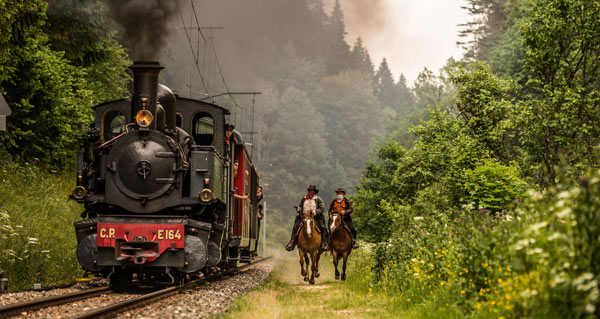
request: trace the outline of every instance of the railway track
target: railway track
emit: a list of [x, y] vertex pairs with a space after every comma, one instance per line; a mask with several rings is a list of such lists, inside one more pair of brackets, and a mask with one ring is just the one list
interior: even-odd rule
[[[161, 300], [167, 297], [202, 284], [206, 282], [242, 273], [247, 268], [271, 258], [272, 257], [265, 257], [243, 266], [227, 272], [206, 276], [179, 286], [175, 286], [148, 293], [129, 299], [103, 307], [95, 309], [85, 313], [73, 316], [72, 318], [111, 318], [116, 317], [119, 313], [148, 305]], [[63, 305], [80, 300], [97, 296], [103, 294], [112, 293], [109, 287], [101, 287], [82, 291], [24, 302], [7, 305], [0, 308], [0, 319], [17, 316], [24, 312], [30, 313], [34, 311], [53, 306]]]
[[104, 293], [111, 293], [109, 286], [96, 288], [80, 291], [44, 298], [12, 304], [0, 307], [0, 318], [3, 319], [18, 315], [23, 312], [29, 312], [53, 306], [57, 306], [100, 295]]

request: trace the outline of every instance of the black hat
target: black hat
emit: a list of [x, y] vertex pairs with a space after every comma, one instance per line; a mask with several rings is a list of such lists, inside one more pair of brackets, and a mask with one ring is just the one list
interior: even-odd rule
[[343, 188], [339, 188], [334, 192], [336, 193], [340, 193], [340, 192], [344, 194], [345, 196], [346, 193]]
[[320, 192], [319, 191], [316, 186], [317, 185], [310, 185], [307, 190], [309, 191], [312, 190], [316, 193]]
[[235, 126], [231, 124], [225, 124], [224, 128], [226, 132], [227, 131], [233, 131], [235, 128]]

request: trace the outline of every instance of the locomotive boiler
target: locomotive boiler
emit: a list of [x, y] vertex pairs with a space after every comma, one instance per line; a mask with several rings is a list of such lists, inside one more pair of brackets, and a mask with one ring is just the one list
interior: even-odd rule
[[[126, 288], [134, 280], [142, 282], [149, 281], [174, 284], [208, 271], [218, 271], [237, 266], [239, 262], [250, 262], [256, 251], [257, 243], [257, 197], [258, 176], [240, 133], [234, 130], [230, 143], [224, 143], [225, 120], [228, 110], [217, 105], [174, 95], [170, 89], [158, 83], [161, 68], [160, 63], [137, 61], [130, 68], [133, 74], [133, 92], [131, 98], [113, 101], [95, 106], [95, 119], [78, 153], [77, 170], [77, 185], [70, 198], [84, 205], [83, 220], [75, 222], [78, 261], [87, 272], [107, 277], [114, 289]], [[234, 196], [234, 190], [239, 193], [250, 196]]]

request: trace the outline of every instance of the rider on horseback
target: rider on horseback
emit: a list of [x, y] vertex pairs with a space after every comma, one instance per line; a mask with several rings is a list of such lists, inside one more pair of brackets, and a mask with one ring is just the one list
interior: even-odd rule
[[322, 242], [321, 246], [323, 250], [329, 250], [328, 244], [329, 242], [329, 237], [328, 228], [325, 223], [325, 219], [323, 215], [324, 209], [324, 202], [318, 195], [317, 197], [318, 190], [315, 185], [310, 185], [307, 190], [308, 193], [303, 197], [297, 209], [298, 214], [295, 219], [292, 234], [291, 240], [286, 246], [286, 250], [291, 251], [294, 249], [297, 241], [297, 235], [301, 220], [300, 213], [304, 210], [312, 211], [315, 215], [314, 219], [317, 224], [322, 235]]
[[342, 221], [348, 226], [352, 235], [352, 248], [357, 250], [358, 246], [356, 242], [357, 231], [355, 229], [352, 221], [351, 214], [353, 212], [352, 203], [349, 199], [345, 198], [345, 192], [342, 188], [338, 188], [336, 191], [337, 196], [333, 200], [330, 205], [329, 209], [329, 213], [335, 212], [339, 212], [343, 217]]

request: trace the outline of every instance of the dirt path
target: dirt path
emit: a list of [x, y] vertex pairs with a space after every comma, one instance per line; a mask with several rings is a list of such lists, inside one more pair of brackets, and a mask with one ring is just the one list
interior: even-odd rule
[[398, 318], [397, 312], [394, 316], [385, 307], [381, 307], [381, 296], [376, 296], [353, 285], [351, 273], [356, 272], [352, 265], [350, 256], [348, 268], [348, 280], [344, 282], [334, 280], [334, 269], [330, 255], [322, 256], [320, 267], [321, 277], [317, 278], [315, 285], [309, 285], [300, 274], [299, 258], [296, 250], [292, 253], [277, 251], [278, 264], [263, 287], [257, 289], [236, 301], [230, 312], [225, 314], [225, 318]]

